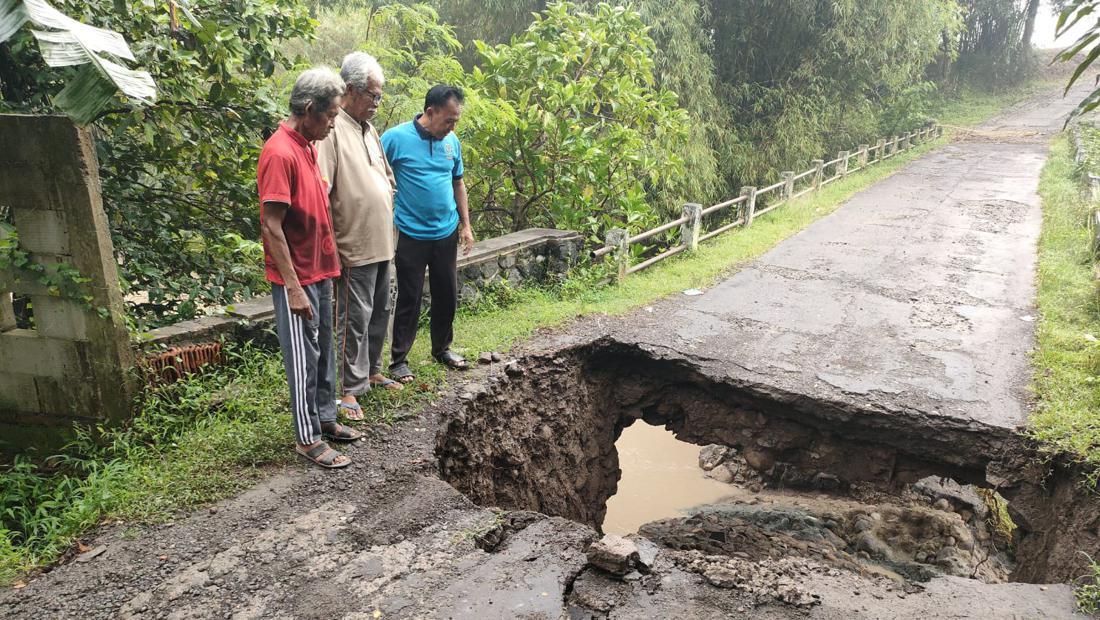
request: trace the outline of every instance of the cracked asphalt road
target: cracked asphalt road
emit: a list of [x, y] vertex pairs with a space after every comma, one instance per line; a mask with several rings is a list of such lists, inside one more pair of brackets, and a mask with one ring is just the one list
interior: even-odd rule
[[897, 173], [854, 196], [845, 204], [698, 297], [673, 300], [642, 328], [633, 323], [612, 333], [619, 341], [667, 348], [707, 359], [710, 369], [742, 382], [825, 401], [855, 403], [864, 409], [947, 419], [999, 429], [1012, 429], [1026, 422], [1029, 406], [1028, 384], [1032, 373], [1028, 354], [1034, 343], [1036, 245], [1042, 221], [1037, 185], [1050, 141], [1075, 103], [1075, 92], [1066, 100], [1055, 94], [1033, 100], [911, 163]]

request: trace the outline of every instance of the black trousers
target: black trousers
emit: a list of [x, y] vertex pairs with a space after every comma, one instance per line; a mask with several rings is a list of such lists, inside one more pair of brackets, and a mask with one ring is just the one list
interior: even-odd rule
[[405, 363], [415, 340], [421, 307], [426, 267], [431, 296], [430, 325], [433, 356], [438, 356], [449, 348], [453, 339], [453, 323], [458, 301], [457, 262], [458, 229], [445, 239], [431, 241], [415, 239], [399, 232], [395, 258], [395, 263], [398, 293], [394, 315], [391, 354], [391, 368]]

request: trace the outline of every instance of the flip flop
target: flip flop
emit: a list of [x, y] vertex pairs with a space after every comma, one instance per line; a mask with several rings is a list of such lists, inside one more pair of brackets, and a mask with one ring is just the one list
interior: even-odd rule
[[469, 363], [461, 356], [448, 349], [436, 357], [436, 360], [440, 363], [450, 368], [457, 370], [465, 370], [469, 369]]
[[380, 387], [384, 389], [396, 391], [404, 389], [404, 385], [400, 382], [389, 378], [385, 378], [380, 382], [371, 382], [372, 388], [376, 387]]
[[400, 382], [407, 385], [412, 382], [415, 378], [414, 374], [406, 363], [401, 364], [390, 368], [391, 374]]
[[[307, 460], [314, 464], [327, 469], [338, 469], [348, 466], [351, 462], [350, 458], [335, 450], [323, 442], [320, 442], [312, 448], [303, 451], [303, 446], [299, 445], [295, 449], [298, 454]], [[337, 461], [343, 456], [343, 461]]]
[[356, 421], [362, 421], [364, 417], [361, 406], [357, 403], [346, 403], [342, 401], [337, 401], [338, 412], [341, 412], [347, 420]]
[[[325, 440], [347, 442], [358, 440], [364, 436], [362, 432], [351, 427], [343, 425], [337, 422], [326, 422], [322, 424], [322, 436]], [[327, 431], [326, 426], [331, 425]]]

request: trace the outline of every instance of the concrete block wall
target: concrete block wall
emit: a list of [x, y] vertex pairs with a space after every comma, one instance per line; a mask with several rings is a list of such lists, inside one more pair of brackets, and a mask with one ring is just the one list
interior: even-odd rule
[[[129, 416], [134, 384], [129, 371], [133, 358], [122, 312], [122, 301], [106, 217], [102, 206], [97, 163], [91, 134], [62, 117], [2, 114], [0, 118], [0, 203], [9, 209], [22, 246], [37, 263], [47, 266], [65, 263], [90, 280], [82, 286], [81, 295], [91, 295], [91, 303], [53, 295], [26, 271], [0, 271], [0, 433], [7, 442], [18, 443], [23, 431], [41, 434], [41, 427], [70, 426], [73, 421], [95, 421]], [[13, 307], [13, 297], [29, 297], [34, 316], [32, 329], [17, 328]], [[106, 309], [106, 317], [100, 316], [99, 308]]]

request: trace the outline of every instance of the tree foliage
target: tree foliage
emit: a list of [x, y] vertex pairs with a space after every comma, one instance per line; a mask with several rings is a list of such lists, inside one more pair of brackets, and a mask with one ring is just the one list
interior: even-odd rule
[[[298, 70], [313, 64], [338, 65], [345, 53], [359, 48], [376, 55], [387, 73], [385, 96], [374, 122], [381, 129], [409, 119], [421, 109], [423, 93], [435, 82], [465, 85], [469, 98], [459, 132], [464, 144], [474, 218], [483, 235], [535, 225], [576, 228], [599, 237], [608, 226], [646, 227], [676, 210], [682, 202], [706, 202], [731, 197], [740, 186], [774, 182], [777, 172], [885, 135], [909, 130], [926, 120], [925, 105], [940, 86], [976, 73], [1006, 80], [1025, 52], [1037, 5], [1032, 0], [623, 0], [621, 7], [580, 0], [575, 4], [549, 4], [544, 0], [421, 0], [429, 4], [381, 0], [179, 0], [163, 4], [133, 0], [58, 0], [57, 7], [82, 22], [124, 33], [139, 64], [149, 68], [161, 91], [156, 105], [134, 111], [121, 100], [94, 123], [107, 208], [133, 313], [151, 325], [191, 317], [209, 305], [228, 303], [263, 289], [255, 198], [255, 163], [263, 140], [285, 113], [285, 97]], [[0, 110], [54, 111], [53, 97], [74, 75], [71, 69], [47, 71], [34, 40], [24, 31], [0, 46]], [[1058, 0], [1091, 7], [1100, 0]]]
[[[118, 107], [95, 122], [104, 200], [120, 259], [120, 274], [125, 289], [138, 294], [129, 296], [133, 316], [151, 324], [195, 316], [204, 305], [231, 302], [265, 287], [258, 252], [257, 210], [255, 204], [255, 165], [265, 133], [274, 128], [286, 109], [272, 77], [278, 67], [290, 65], [281, 47], [285, 40], [309, 36], [313, 25], [304, 6], [277, 0], [193, 0], [188, 3], [191, 19], [184, 19], [172, 5], [131, 0], [62, 0], [58, 8], [83, 22], [124, 33], [140, 62], [150, 70], [161, 92], [156, 104], [140, 110]], [[47, 69], [29, 34], [20, 34], [0, 48], [1, 109], [49, 113], [53, 108], [50, 97], [72, 76]]]
[[316, 37], [308, 41], [300, 40], [291, 44], [291, 51], [303, 58], [300, 68], [317, 64], [327, 64], [338, 68], [344, 55], [352, 51], [365, 51], [376, 57], [383, 68], [387, 82], [384, 99], [380, 104], [373, 122], [380, 131], [410, 119], [422, 109], [423, 96], [432, 85], [440, 83], [461, 83], [464, 72], [455, 55], [463, 49], [451, 27], [441, 22], [437, 10], [426, 4], [383, 4], [364, 7], [339, 6], [319, 10]]
[[899, 3], [889, 0], [840, 0], [801, 2], [790, 0], [710, 0], [708, 28], [714, 33], [714, 62], [723, 99], [729, 102], [739, 142], [732, 162], [733, 174], [747, 181], [774, 181], [774, 171], [792, 168], [824, 154], [874, 139], [879, 135], [908, 129], [923, 121], [919, 96], [934, 87], [926, 82], [925, 71], [940, 55], [952, 53], [942, 47], [943, 36], [955, 36], [959, 28], [959, 13], [954, 0], [927, 0]]
[[552, 3], [524, 33], [509, 44], [492, 47], [478, 42], [481, 59], [467, 83], [476, 97], [469, 106], [464, 126], [471, 191], [481, 218], [492, 213], [502, 225], [516, 230], [537, 224], [599, 232], [610, 226], [652, 224], [658, 212], [647, 200], [647, 189], [674, 182], [684, 174], [680, 153], [688, 133], [688, 116], [677, 107], [675, 93], [655, 86], [652, 57], [656, 49], [637, 13], [601, 3], [588, 13], [569, 3]]
[[[1100, 0], [1067, 0], [1062, 3], [1063, 7], [1056, 24], [1056, 34], [1060, 35], [1068, 31], [1080, 23], [1092, 23], [1073, 43], [1055, 57], [1055, 61], [1070, 62], [1077, 62], [1077, 66], [1071, 76], [1065, 88], [1066, 94], [1088, 69], [1100, 54]], [[1100, 88], [1096, 88], [1083, 99], [1071, 114], [1070, 119], [1096, 109], [1100, 104]]]
[[1039, 6], [1039, 0], [959, 0], [964, 12], [964, 27], [959, 36], [957, 72], [971, 82], [982, 81], [991, 85], [996, 84], [1014, 83], [1027, 76], [1035, 64], [1030, 54], [1031, 46], [1030, 41]]

